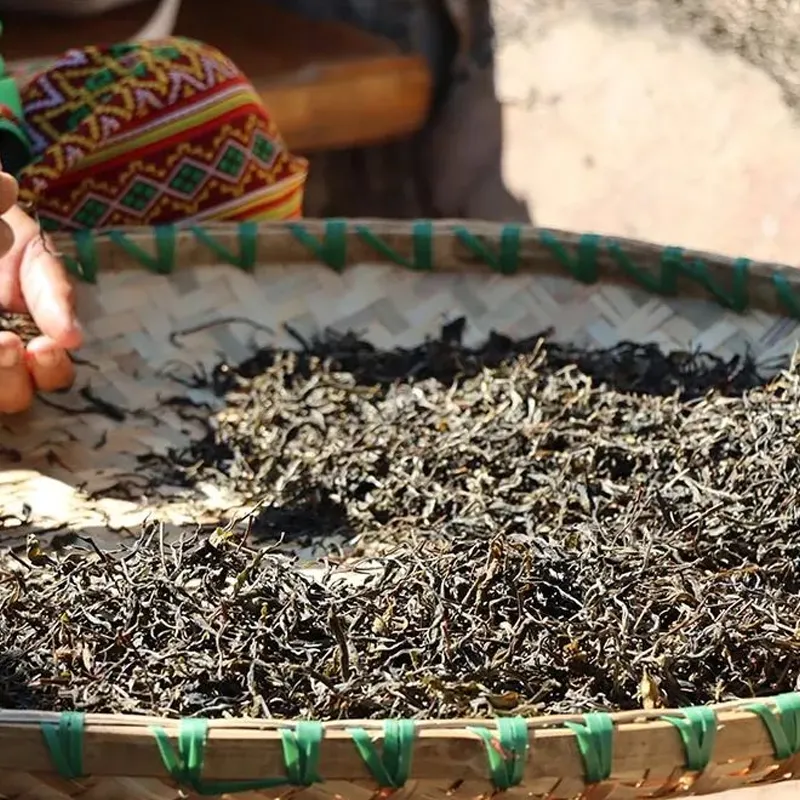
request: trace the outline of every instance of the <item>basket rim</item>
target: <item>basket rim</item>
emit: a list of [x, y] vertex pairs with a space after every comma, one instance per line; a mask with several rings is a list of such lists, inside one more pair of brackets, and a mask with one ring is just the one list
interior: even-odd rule
[[57, 232], [51, 239], [70, 272], [82, 282], [95, 283], [105, 271], [143, 269], [162, 275], [201, 264], [230, 265], [249, 272], [258, 266], [316, 263], [340, 272], [355, 264], [388, 265], [420, 273], [464, 273], [477, 270], [500, 276], [526, 275], [553, 275], [571, 278], [586, 285], [609, 283], [635, 287], [653, 296], [702, 299], [738, 313], [760, 311], [800, 320], [800, 270], [793, 266], [608, 235], [536, 227], [532, 225], [464, 220], [438, 220], [334, 219], [259, 222], [204, 222], [95, 231]]
[[[53, 234], [52, 242], [73, 275], [86, 284], [102, 280], [104, 273], [143, 270], [166, 277], [175, 270], [219, 264], [244, 270], [313, 263], [341, 272], [351, 265], [370, 264], [455, 277], [474, 271], [503, 276], [562, 276], [587, 284], [612, 283], [637, 287], [652, 295], [704, 300], [740, 313], [757, 311], [800, 319], [800, 271], [790, 266], [730, 257], [636, 240], [511, 224], [450, 220], [306, 219], [271, 223], [209, 223]], [[626, 798], [657, 791], [659, 796], [715, 791], [800, 776], [800, 692], [685, 709], [649, 709], [606, 713], [521, 717], [500, 711], [496, 719], [413, 720], [414, 758], [405, 779], [447, 791], [464, 781], [474, 795], [517, 787], [546, 796], [567, 785], [577, 793], [596, 783], [623, 787]], [[224, 719], [206, 720], [0, 709], [0, 772], [50, 773], [77, 780], [82, 774], [164, 780], [199, 791], [212, 782], [227, 782], [227, 791], [252, 790], [254, 785], [230, 787], [229, 781], [263, 782], [264, 775], [287, 775], [281, 786], [295, 786], [288, 771], [286, 737], [299, 735], [301, 720]], [[350, 782], [361, 787], [384, 787], [354, 741], [354, 730], [385, 746], [393, 720], [346, 720], [318, 724], [320, 773], [328, 781]], [[187, 729], [204, 732], [200, 747], [202, 776], [170, 768], [163, 748], [177, 749], [177, 764], [184, 764], [188, 754], [181, 752]]]
[[[639, 710], [551, 716], [409, 721], [409, 770], [402, 782], [446, 784], [468, 781], [477, 793], [520, 788], [535, 791], [546, 785], [554, 789], [564, 781], [579, 781], [584, 788], [599, 783], [615, 782], [639, 789], [648, 784], [663, 796], [711, 791], [776, 782], [800, 775], [800, 692], [693, 708]], [[0, 772], [56, 773], [74, 780], [85, 773], [97, 778], [123, 775], [135, 779], [161, 779], [205, 793], [202, 786], [225, 784], [224, 794], [263, 788], [264, 775], [287, 775], [286, 779], [269, 779], [269, 786], [294, 786], [286, 737], [295, 741], [304, 725], [318, 731], [317, 757], [324, 780], [383, 787], [356, 740], [358, 736], [386, 744], [396, 720], [347, 720], [316, 723], [300, 720], [164, 718], [136, 715], [0, 710]], [[174, 764], [186, 762], [185, 746], [199, 748], [202, 775], [177, 774]], [[516, 782], [498, 773], [498, 763], [508, 765], [521, 763]], [[176, 748], [172, 767], [164, 748]], [[65, 774], [69, 751], [74, 774]], [[510, 727], [516, 729], [516, 737], [507, 738]]]

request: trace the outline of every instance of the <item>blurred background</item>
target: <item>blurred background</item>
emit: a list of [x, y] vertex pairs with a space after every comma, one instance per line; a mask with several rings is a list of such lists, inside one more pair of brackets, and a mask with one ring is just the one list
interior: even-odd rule
[[800, 255], [800, 130], [796, 111], [800, 94], [800, 3], [793, 0], [325, 0], [63, 0], [0, 0], [5, 29], [0, 48], [9, 63], [44, 56], [90, 42], [126, 40], [155, 25], [217, 45], [245, 70], [270, 108], [290, 148], [311, 158], [311, 172], [305, 202], [306, 216], [470, 217], [593, 231], [791, 263]]

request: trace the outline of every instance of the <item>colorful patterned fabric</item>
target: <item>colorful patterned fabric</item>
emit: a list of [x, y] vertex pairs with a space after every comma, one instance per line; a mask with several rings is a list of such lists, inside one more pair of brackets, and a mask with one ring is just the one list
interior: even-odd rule
[[214, 48], [192, 40], [173, 38], [152, 42], [70, 50], [54, 63], [20, 83], [25, 129], [31, 144], [32, 160], [19, 171], [20, 198], [33, 207], [45, 230], [97, 229], [206, 220], [238, 221], [294, 218], [300, 215], [307, 170], [306, 160], [290, 155], [255, 90], [231, 60]]

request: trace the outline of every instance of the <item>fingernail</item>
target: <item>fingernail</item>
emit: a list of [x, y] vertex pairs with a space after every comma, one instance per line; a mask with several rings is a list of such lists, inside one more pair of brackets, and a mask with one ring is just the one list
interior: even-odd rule
[[55, 349], [46, 348], [41, 350], [36, 350], [32, 355], [36, 362], [43, 368], [51, 368], [59, 363], [61, 357], [61, 353]]
[[34, 317], [37, 321], [47, 321], [48, 335], [52, 335], [61, 343], [71, 347], [73, 341], [82, 339], [83, 332], [80, 324], [74, 313], [52, 298], [48, 298], [43, 300], [36, 310]]
[[66, 334], [70, 341], [71, 342], [83, 342], [84, 338], [84, 333], [83, 328], [77, 318], [73, 316], [70, 316], [67, 331], [66, 329]]
[[4, 369], [8, 369], [18, 366], [21, 360], [21, 353], [19, 348], [11, 346], [0, 348], [0, 368]]

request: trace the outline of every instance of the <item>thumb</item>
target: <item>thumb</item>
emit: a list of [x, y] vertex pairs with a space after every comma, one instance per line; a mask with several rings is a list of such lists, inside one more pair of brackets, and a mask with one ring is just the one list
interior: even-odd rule
[[19, 265], [20, 288], [25, 307], [42, 333], [63, 348], [72, 349], [80, 346], [84, 338], [75, 313], [73, 288], [62, 263], [53, 253], [52, 244], [41, 234], [39, 224], [16, 205], [5, 216], [5, 220], [15, 232], [15, 243], [5, 258], [15, 260]]

